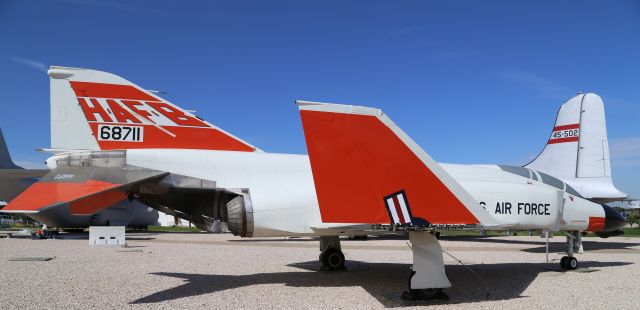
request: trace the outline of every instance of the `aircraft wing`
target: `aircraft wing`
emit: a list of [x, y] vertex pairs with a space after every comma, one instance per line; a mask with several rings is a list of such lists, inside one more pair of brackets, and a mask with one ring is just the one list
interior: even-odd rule
[[10, 202], [2, 211], [6, 213], [35, 213], [64, 204], [69, 204], [72, 214], [92, 214], [118, 201], [125, 199], [129, 190], [140, 183], [157, 179], [167, 175], [167, 172], [145, 169], [136, 169], [116, 167], [74, 166], [60, 166], [53, 169], [37, 182], [32, 185]]

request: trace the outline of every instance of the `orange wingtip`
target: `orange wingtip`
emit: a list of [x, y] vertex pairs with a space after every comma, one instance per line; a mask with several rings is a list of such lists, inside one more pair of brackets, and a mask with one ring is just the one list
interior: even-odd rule
[[100, 181], [92, 180], [88, 180], [82, 183], [43, 182], [37, 182], [28, 188], [6, 206], [2, 211], [6, 212], [21, 213], [19, 212], [29, 213], [33, 213], [54, 205], [70, 202], [116, 188], [121, 185]]

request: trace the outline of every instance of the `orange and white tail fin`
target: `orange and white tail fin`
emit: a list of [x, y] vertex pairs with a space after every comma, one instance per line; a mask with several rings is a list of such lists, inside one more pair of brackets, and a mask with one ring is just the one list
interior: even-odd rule
[[559, 109], [554, 127], [550, 138], [541, 153], [530, 163], [525, 166], [531, 169], [549, 174], [564, 181], [572, 186], [586, 198], [605, 201], [624, 199], [627, 195], [616, 189], [612, 182], [610, 160], [605, 116], [604, 103], [598, 95], [591, 93], [581, 93], [565, 102]]
[[67, 149], [102, 150], [156, 148], [191, 149], [245, 151], [249, 152], [256, 151], [255, 147], [222, 130], [152, 93], [118, 76], [102, 71], [54, 66], [48, 71], [51, 87], [51, 148], [56, 149]]
[[326, 104], [298, 101], [322, 220], [325, 223], [407, 224], [417, 225], [438, 224], [474, 224], [493, 225], [494, 220], [485, 209], [423, 150], [379, 109], [346, 105]]

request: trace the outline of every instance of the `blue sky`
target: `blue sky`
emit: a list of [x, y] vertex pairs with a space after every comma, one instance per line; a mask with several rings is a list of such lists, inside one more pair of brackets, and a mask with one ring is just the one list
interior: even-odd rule
[[113, 72], [147, 88], [168, 92], [167, 99], [185, 108], [197, 110], [199, 116], [269, 152], [306, 153], [306, 149], [298, 113], [293, 101], [297, 99], [366, 105], [382, 108], [437, 161], [459, 163], [488, 163], [525, 164], [541, 150], [549, 136], [558, 106], [581, 90], [599, 93], [605, 100], [614, 178], [619, 188], [640, 198], [640, 76], [640, 3], [632, 1], [334, 1], [106, 1], [90, 0], [0, 1], [0, 122], [15, 161], [29, 166], [43, 161], [48, 155], [34, 152], [35, 148], [49, 146], [49, 85], [45, 70], [50, 65], [85, 67]]

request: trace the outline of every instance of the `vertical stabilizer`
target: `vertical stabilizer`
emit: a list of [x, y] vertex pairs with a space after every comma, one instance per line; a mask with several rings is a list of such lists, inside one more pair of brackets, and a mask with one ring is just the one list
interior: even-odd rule
[[0, 169], [22, 169], [14, 163], [11, 158], [1, 129], [0, 130]]
[[253, 146], [194, 115], [191, 111], [185, 110], [163, 99], [153, 92], [144, 89], [114, 74], [95, 70], [53, 66], [49, 71], [51, 90], [51, 148], [58, 149], [108, 150], [139, 149], [193, 149], [239, 151], [252, 152], [258, 150]]
[[608, 142], [603, 101], [598, 95], [591, 93], [579, 94], [569, 100], [560, 107], [552, 133], [542, 152], [530, 163], [525, 167], [549, 174], [563, 180], [577, 190], [586, 198], [605, 201], [624, 199], [627, 195], [616, 189], [612, 182]]

